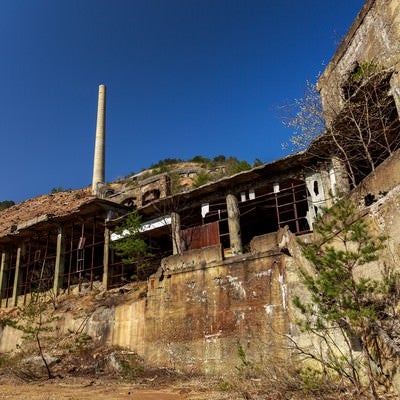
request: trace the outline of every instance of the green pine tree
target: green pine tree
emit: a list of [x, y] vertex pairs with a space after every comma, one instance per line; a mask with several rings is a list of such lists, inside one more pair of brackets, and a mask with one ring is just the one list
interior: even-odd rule
[[111, 247], [119, 257], [121, 257], [123, 263], [129, 264], [141, 262], [150, 255], [147, 243], [146, 243], [140, 230], [141, 224], [141, 216], [136, 210], [129, 215], [122, 224], [115, 229], [115, 233], [121, 236], [120, 240], [113, 241]]
[[[399, 276], [386, 266], [381, 264], [382, 276], [376, 279], [360, 277], [359, 271], [369, 267], [368, 263], [377, 261], [380, 265], [381, 252], [385, 247], [387, 238], [383, 236], [376, 236], [371, 233], [367, 221], [358, 215], [355, 205], [349, 200], [341, 199], [331, 209], [325, 210], [325, 214], [317, 219], [314, 229], [316, 239], [310, 245], [300, 241], [304, 255], [313, 267], [311, 271], [301, 270], [302, 279], [310, 294], [309, 301], [294, 297], [293, 302], [303, 316], [299, 324], [303, 331], [318, 336], [325, 353], [313, 353], [303, 348], [299, 350], [319, 362], [323, 371], [328, 374], [333, 371], [340, 377], [350, 381], [361, 392], [363, 384], [363, 377], [369, 377], [369, 387], [373, 396], [377, 399], [376, 383], [390, 380], [384, 364], [383, 355], [383, 344], [392, 346], [392, 357], [400, 356], [397, 352], [395, 327], [398, 316], [395, 310], [399, 300]], [[343, 349], [343, 342], [347, 348]]]

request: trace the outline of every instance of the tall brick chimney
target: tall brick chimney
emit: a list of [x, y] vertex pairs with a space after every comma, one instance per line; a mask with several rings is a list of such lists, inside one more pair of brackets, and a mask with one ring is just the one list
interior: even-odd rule
[[93, 168], [92, 191], [92, 195], [97, 195], [99, 187], [100, 186], [105, 183], [105, 120], [106, 98], [106, 89], [105, 85], [100, 85], [98, 95], [98, 105], [97, 118], [96, 131], [95, 144], [94, 159]]

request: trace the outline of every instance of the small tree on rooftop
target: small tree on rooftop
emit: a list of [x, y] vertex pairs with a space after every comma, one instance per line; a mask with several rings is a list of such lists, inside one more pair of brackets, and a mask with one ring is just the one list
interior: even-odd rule
[[145, 268], [148, 260], [151, 256], [148, 245], [144, 239], [141, 230], [141, 217], [137, 210], [129, 214], [122, 224], [116, 227], [115, 232], [116, 234], [120, 235], [120, 239], [113, 241], [111, 247], [120, 258], [124, 264], [134, 264], [136, 267], [136, 275]]
[[[319, 338], [324, 351], [316, 351], [300, 346], [296, 346], [300, 352], [318, 362], [326, 375], [334, 371], [340, 378], [351, 382], [360, 393], [363, 388], [363, 376], [367, 376], [370, 390], [374, 398], [378, 399], [376, 383], [391, 385], [391, 373], [386, 369], [385, 358], [388, 354], [392, 360], [400, 358], [400, 349], [398, 345], [400, 334], [398, 319], [398, 304], [400, 297], [399, 275], [379, 261], [386, 242], [386, 237], [372, 235], [365, 219], [358, 216], [354, 204], [347, 200], [340, 199], [333, 208], [326, 210], [324, 217], [318, 216], [314, 228], [317, 238], [312, 244], [301, 243], [304, 255], [313, 267], [311, 271], [301, 270], [302, 279], [310, 294], [308, 301], [297, 296], [292, 301], [304, 317], [298, 322], [302, 330]], [[357, 277], [357, 271], [368, 266], [370, 262], [377, 262], [382, 271], [381, 279]], [[361, 352], [354, 351], [358, 345]]]

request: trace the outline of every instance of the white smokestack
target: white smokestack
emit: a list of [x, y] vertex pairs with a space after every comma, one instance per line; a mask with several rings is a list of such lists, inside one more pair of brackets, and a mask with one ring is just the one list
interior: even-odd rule
[[96, 134], [95, 143], [94, 160], [93, 169], [92, 192], [96, 196], [99, 185], [104, 184], [105, 180], [105, 119], [106, 97], [106, 89], [105, 85], [100, 85], [98, 95], [98, 108], [97, 115]]

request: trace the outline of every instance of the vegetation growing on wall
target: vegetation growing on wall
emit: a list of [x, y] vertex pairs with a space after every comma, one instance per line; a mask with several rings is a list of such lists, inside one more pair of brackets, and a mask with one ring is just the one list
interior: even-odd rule
[[211, 176], [204, 171], [201, 171], [196, 177], [194, 180], [193, 187], [197, 188], [211, 181]]
[[358, 63], [342, 86], [342, 99], [344, 106], [332, 123], [329, 136], [336, 149], [336, 155], [341, 158], [346, 165], [349, 172], [349, 177], [354, 187], [363, 178], [371, 172], [384, 160], [400, 147], [400, 137], [399, 132], [400, 124], [394, 99], [390, 91], [390, 81], [393, 71], [382, 67], [372, 62]]
[[392, 69], [382, 67], [371, 61], [366, 61], [356, 65], [343, 82], [341, 89], [341, 107], [338, 112], [336, 103], [334, 108], [327, 105], [325, 113], [329, 114], [331, 119], [329, 126], [325, 126], [324, 116], [319, 95], [315, 85], [307, 82], [304, 98], [296, 99], [291, 107], [285, 107], [289, 115], [282, 120], [286, 126], [293, 129], [293, 133], [285, 147], [293, 151], [307, 150], [322, 159], [328, 159], [334, 156], [341, 160], [346, 167], [351, 185], [354, 187], [384, 160], [400, 147], [400, 124], [394, 99], [390, 90], [390, 80], [393, 73]]
[[[400, 356], [399, 338], [400, 334], [398, 305], [400, 298], [400, 283], [399, 274], [381, 260], [381, 251], [385, 247], [386, 237], [376, 236], [371, 233], [366, 221], [357, 214], [354, 204], [347, 200], [339, 200], [334, 207], [326, 211], [323, 217], [319, 216], [313, 228], [318, 238], [311, 244], [302, 243], [303, 253], [313, 267], [312, 271], [301, 270], [302, 279], [310, 294], [309, 301], [296, 297], [292, 300], [303, 316], [299, 323], [301, 330], [318, 338], [318, 347], [296, 346], [299, 351], [319, 364], [321, 376], [330, 379], [340, 378], [353, 384], [359, 394], [363, 392], [365, 377], [368, 377], [368, 386], [374, 398], [378, 400], [377, 385], [383, 385], [390, 389], [392, 383], [393, 373], [390, 363]], [[383, 277], [379, 280], [368, 278], [368, 270], [372, 262], [377, 263]]]

